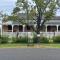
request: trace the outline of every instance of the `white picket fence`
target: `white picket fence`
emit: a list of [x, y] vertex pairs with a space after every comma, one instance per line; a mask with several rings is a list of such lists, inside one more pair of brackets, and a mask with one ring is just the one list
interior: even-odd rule
[[40, 32], [41, 36], [46, 36], [44, 37], [52, 38], [54, 36], [59, 36], [60, 34], [60, 32]]
[[[26, 36], [30, 37], [33, 36], [33, 32], [18, 32], [18, 36], [22, 36], [22, 37]], [[17, 32], [12, 32], [14, 33], [10, 32], [3, 32], [3, 35], [11, 37], [13, 36], [14, 38], [17, 34]]]
[[[60, 32], [40, 32], [40, 35], [43, 36], [50, 38], [54, 36], [60, 35]], [[18, 35], [21, 36], [27, 36], [29, 37], [33, 36], [33, 32], [19, 32]], [[3, 32], [3, 35], [6, 35], [12, 37], [12, 36], [16, 36], [17, 34], [17, 32], [12, 32], [14, 33], [10, 32]]]

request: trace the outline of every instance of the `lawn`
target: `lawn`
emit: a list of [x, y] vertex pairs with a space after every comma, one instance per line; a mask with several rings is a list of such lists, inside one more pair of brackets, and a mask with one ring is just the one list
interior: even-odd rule
[[49, 48], [60, 48], [60, 44], [41, 44], [42, 47]]
[[60, 48], [60, 44], [39, 44], [29, 45], [29, 46], [26, 44], [0, 44], [0, 48]]
[[24, 48], [28, 45], [24, 44], [0, 44], [0, 48], [22, 48], [23, 47]]

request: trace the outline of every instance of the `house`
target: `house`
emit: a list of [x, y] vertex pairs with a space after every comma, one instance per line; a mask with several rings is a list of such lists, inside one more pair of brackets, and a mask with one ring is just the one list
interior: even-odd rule
[[19, 33], [19, 35], [25, 35], [27, 31], [30, 35], [30, 32], [32, 32], [31, 26], [32, 27], [34, 26], [30, 25], [24, 25], [19, 22], [14, 21], [16, 22], [10, 21], [4, 21], [6, 22], [2, 21], [4, 22], [0, 21], [0, 34], [3, 35], [13, 36], [17, 34], [18, 31]]
[[46, 32], [60, 32], [60, 16], [55, 16], [55, 17], [45, 23], [46, 28]]
[[[10, 21], [6, 21], [4, 22], [0, 21], [0, 31], [2, 36], [3, 34], [6, 35], [12, 35], [10, 36], [15, 35], [16, 35], [18, 31], [20, 35], [22, 35], [20, 34], [25, 35], [27, 31], [29, 34], [34, 31], [30, 28], [32, 27], [32, 28], [36, 27], [36, 23], [33, 19], [33, 21], [29, 21], [29, 25], [24, 25], [19, 22], [14, 21], [16, 22]], [[50, 37], [54, 36], [55, 35], [60, 35], [60, 16], [56, 16], [54, 17], [50, 20], [45, 22], [45, 23], [44, 26], [45, 24], [43, 31], [42, 29], [40, 33], [45, 36]], [[23, 33], [24, 34], [22, 34], [22, 33]]]

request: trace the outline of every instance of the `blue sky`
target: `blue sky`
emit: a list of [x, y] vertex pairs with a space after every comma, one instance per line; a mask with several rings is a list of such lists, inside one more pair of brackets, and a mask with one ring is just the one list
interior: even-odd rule
[[[0, 3], [0, 11], [4, 11], [2, 12], [6, 13], [10, 15], [12, 11], [15, 6], [15, 4], [17, 0], [1, 0]], [[60, 17], [60, 10], [57, 10], [56, 16], [57, 15], [59, 15]], [[30, 0], [30, 1], [31, 1], [32, 0]]]
[[0, 11], [3, 11], [5, 13], [10, 14], [15, 6], [16, 0], [1, 0], [0, 3]]
[[57, 9], [56, 15], [59, 16], [60, 16], [60, 8], [58, 11]]

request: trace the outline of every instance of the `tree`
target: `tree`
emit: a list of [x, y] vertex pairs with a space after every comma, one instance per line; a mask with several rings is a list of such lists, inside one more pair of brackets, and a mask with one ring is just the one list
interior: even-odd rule
[[32, 20], [36, 19], [37, 13], [36, 12], [36, 8], [33, 7], [30, 11], [28, 15], [29, 15], [29, 19]]
[[3, 35], [3, 31], [2, 26], [3, 26], [3, 22], [7, 21], [8, 14], [7, 16], [6, 12], [4, 15], [3, 11], [0, 11], [0, 18], [2, 23], [1, 28], [1, 35]]
[[56, 0], [57, 2], [58, 8], [60, 8], [60, 0]]
[[13, 13], [11, 14], [15, 14], [19, 12], [20, 10], [20, 8], [19, 7], [15, 7], [13, 10]]
[[[33, 0], [33, 1], [36, 5], [37, 10], [38, 14], [37, 19], [37, 32], [36, 30], [37, 33], [37, 37], [41, 37], [39, 36], [38, 35], [40, 35], [40, 31], [46, 21], [51, 19], [55, 14], [57, 6], [57, 0]], [[44, 20], [43, 21], [43, 22], [40, 21]]]
[[[19, 7], [20, 8], [20, 11], [22, 10], [22, 11], [24, 11], [25, 13], [27, 13], [27, 18], [26, 19], [28, 21], [29, 20], [29, 18], [33, 18], [33, 14], [35, 16], [35, 10], [34, 10], [34, 7], [36, 7], [37, 10], [37, 13], [36, 14], [37, 16], [36, 17], [38, 18], [36, 20], [38, 20], [36, 21], [37, 22], [37, 28], [36, 28], [37, 30], [33, 30], [36, 31], [37, 34], [37, 39], [39, 34], [40, 35], [40, 31], [42, 28], [45, 22], [48, 20], [50, 20], [55, 14], [58, 5], [60, 5], [58, 2], [59, 2], [59, 0], [58, 1], [57, 0], [32, 0], [35, 5], [35, 6], [33, 6], [33, 9], [30, 10], [29, 8], [30, 5], [29, 4], [28, 0], [17, 0], [17, 7]], [[29, 17], [29, 15], [31, 16]], [[42, 20], [43, 20], [43, 23]], [[32, 20], [33, 20], [33, 19]], [[28, 23], [28, 22], [27, 22]], [[38, 39], [37, 40], [38, 40]]]
[[[41, 30], [39, 29], [40, 27], [38, 27], [38, 25], [43, 25], [46, 20], [50, 20], [55, 15], [55, 12], [56, 12], [56, 4], [57, 3], [56, 0], [32, 0], [35, 3], [35, 6], [37, 8], [37, 12], [38, 12], [38, 18], [37, 18], [37, 28], [38, 28], [38, 30]], [[35, 11], [34, 11], [34, 8], [32, 9], [31, 10], [29, 8], [30, 5], [29, 4], [28, 0], [17, 0], [17, 5], [18, 7], [23, 7], [20, 10], [24, 10], [27, 13], [27, 20], [29, 20], [29, 14], [32, 19], [33, 15], [35, 15]], [[43, 19], [43, 23], [41, 23], [42, 18], [45, 18]], [[36, 32], [39, 33], [39, 31]], [[31, 12], [29, 13], [29, 12]], [[29, 11], [30, 10], [30, 11]], [[40, 22], [39, 21], [40, 21]]]
[[[29, 21], [30, 18], [29, 13], [30, 12], [32, 12], [31, 8], [32, 7], [29, 2], [28, 0], [17, 0], [17, 4], [16, 2], [17, 5], [20, 9], [20, 11], [24, 11], [25, 16], [26, 14], [26, 20], [25, 18], [23, 22], [27, 21], [26, 22], [25, 24], [28, 25]], [[27, 41], [28, 39], [28, 31], [27, 33]], [[28, 41], [28, 43], [29, 43], [29, 42]], [[30, 11], [30, 10], [31, 10], [31, 11]]]
[[22, 12], [26, 14], [26, 20], [29, 20], [30, 16], [30, 14], [32, 18], [32, 16], [34, 15], [31, 15], [31, 13], [36, 11], [33, 10], [35, 10], [33, 6], [32, 4], [31, 6], [31, 2], [28, 1], [30, 0], [17, 0], [16, 6], [20, 8], [20, 9], [21, 14]]

